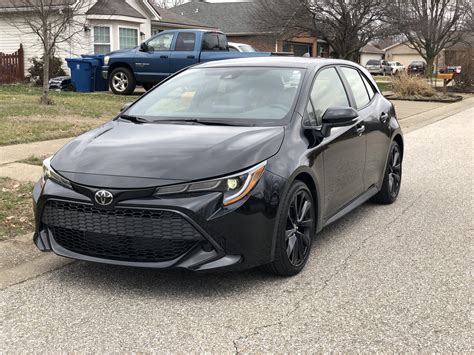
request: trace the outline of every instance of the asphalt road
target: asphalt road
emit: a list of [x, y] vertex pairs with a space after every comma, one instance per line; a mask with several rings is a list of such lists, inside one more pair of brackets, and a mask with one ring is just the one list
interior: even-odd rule
[[226, 352], [273, 351], [277, 352], [320, 351], [472, 351], [473, 189], [473, 127], [474, 109], [470, 109], [447, 119], [407, 134], [402, 191], [398, 201], [389, 207], [366, 204], [316, 237], [310, 261], [302, 274], [288, 279], [271, 277], [257, 271], [230, 274], [200, 275], [180, 271], [166, 272], [115, 267], [78, 262], [0, 291], [0, 352], [39, 351], [203, 351]]

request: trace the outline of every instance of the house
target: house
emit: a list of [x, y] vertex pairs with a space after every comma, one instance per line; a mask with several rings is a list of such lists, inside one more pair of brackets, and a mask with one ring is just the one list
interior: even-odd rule
[[384, 49], [385, 53], [385, 59], [389, 61], [395, 61], [400, 63], [407, 67], [408, 65], [414, 61], [425, 61], [421, 55], [406, 41], [402, 42], [398, 42]]
[[[73, 39], [59, 45], [55, 54], [61, 58], [74, 57], [84, 54], [105, 54], [115, 50], [133, 48], [152, 35], [163, 30], [177, 28], [211, 28], [213, 27], [196, 20], [185, 17], [164, 9], [157, 7], [152, 0], [86, 0], [85, 5], [78, 11], [77, 18], [82, 25]], [[17, 9], [10, 0], [0, 0], [0, 52], [9, 53], [16, 52], [22, 43], [24, 52], [25, 72], [27, 71], [31, 57], [42, 57], [42, 48], [38, 37], [26, 29], [22, 31], [15, 26], [26, 9]], [[53, 4], [59, 8], [68, 4], [71, 0], [52, 0]], [[25, 3], [19, 0], [18, 4]]]
[[376, 47], [373, 43], [369, 43], [362, 48], [361, 47], [360, 54], [360, 61], [359, 61], [361, 65], [365, 66], [369, 60], [380, 60], [384, 58], [385, 52], [385, 51], [381, 49]]
[[301, 56], [307, 53], [314, 57], [318, 56], [325, 57], [329, 57], [329, 46], [325, 41], [319, 40], [315, 37], [304, 37], [286, 38], [280, 34], [270, 32], [254, 21], [251, 15], [256, 12], [255, 3], [251, 1], [229, 2], [218, 2], [192, 1], [169, 9], [178, 15], [211, 25], [226, 33], [230, 42], [244, 43], [249, 44], [259, 51], [278, 52], [293, 52], [296, 56]]

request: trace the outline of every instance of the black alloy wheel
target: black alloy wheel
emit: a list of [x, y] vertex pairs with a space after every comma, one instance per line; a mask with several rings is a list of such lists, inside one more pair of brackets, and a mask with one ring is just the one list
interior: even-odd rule
[[316, 218], [315, 217], [315, 207], [311, 193], [308, 188], [304, 183], [297, 181], [292, 185], [284, 202], [284, 206], [281, 213], [278, 228], [278, 233], [274, 261], [265, 267], [271, 273], [282, 276], [290, 276], [299, 273], [305, 265], [308, 259], [311, 249], [312, 239], [315, 233]]
[[392, 142], [388, 158], [387, 165], [382, 186], [380, 191], [374, 196], [372, 200], [377, 203], [386, 204], [390, 204], [394, 202], [397, 198], [399, 194], [401, 186], [402, 172], [402, 155], [400, 147], [397, 142]]

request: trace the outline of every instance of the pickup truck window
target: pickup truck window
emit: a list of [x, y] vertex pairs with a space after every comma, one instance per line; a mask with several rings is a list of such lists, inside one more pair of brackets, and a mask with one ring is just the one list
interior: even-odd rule
[[175, 48], [175, 51], [194, 51], [196, 37], [195, 34], [196, 33], [182, 32], [178, 34], [178, 35]]
[[230, 124], [242, 124], [279, 125], [288, 118], [297, 96], [298, 90], [302, 81], [304, 69], [261, 67], [257, 68], [245, 67], [228, 67], [226, 68], [204, 68], [190, 69], [163, 83], [134, 104], [126, 114], [139, 117], [149, 121], [184, 120], [196, 119], [214, 122], [224, 122]]
[[227, 38], [224, 34], [218, 33], [214, 33], [210, 32], [204, 34], [203, 39], [202, 47], [202, 51], [227, 51], [228, 49], [228, 45]]
[[174, 33], [168, 33], [160, 35], [152, 39], [147, 43], [149, 48], [154, 50], [155, 51], [168, 51], [170, 50], [174, 35]]

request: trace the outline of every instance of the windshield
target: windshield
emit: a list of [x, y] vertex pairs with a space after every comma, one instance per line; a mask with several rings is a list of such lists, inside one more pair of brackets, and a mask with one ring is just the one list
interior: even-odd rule
[[198, 119], [213, 120], [221, 122], [236, 123], [250, 121], [254, 124], [280, 123], [290, 112], [296, 99], [298, 89], [302, 81], [304, 69], [254, 67], [229, 67], [227, 68], [202, 68], [190, 69], [180, 74], [159, 86], [131, 107], [126, 114], [132, 116], [139, 117], [148, 121]]

